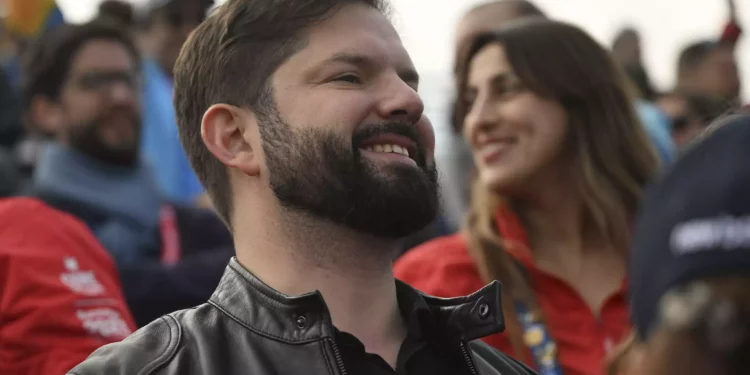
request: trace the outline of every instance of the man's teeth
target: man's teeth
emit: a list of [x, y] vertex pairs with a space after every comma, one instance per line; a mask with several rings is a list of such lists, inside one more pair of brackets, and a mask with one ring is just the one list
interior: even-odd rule
[[363, 148], [367, 151], [385, 153], [397, 153], [409, 157], [409, 153], [407, 149], [398, 145], [392, 144], [382, 144], [384, 145], [377, 144], [379, 145], [370, 146]]

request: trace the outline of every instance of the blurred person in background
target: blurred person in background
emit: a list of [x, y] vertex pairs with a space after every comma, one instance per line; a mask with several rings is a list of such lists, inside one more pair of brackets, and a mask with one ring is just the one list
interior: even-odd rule
[[[468, 207], [470, 196], [470, 182], [475, 170], [472, 154], [465, 140], [461, 135], [460, 127], [455, 127], [456, 121], [452, 112], [451, 120], [455, 132], [451, 138], [450, 148], [444, 151], [440, 164], [443, 205], [443, 214], [446, 226], [453, 234], [459, 227]], [[525, 0], [500, 0], [485, 3], [470, 9], [461, 20], [456, 28], [454, 76], [458, 75], [458, 55], [460, 48], [476, 35], [500, 27], [509, 21], [526, 17], [544, 17], [544, 13], [532, 2]]]
[[[545, 13], [536, 5], [532, 2], [527, 0], [496, 0], [483, 3], [472, 8], [468, 11], [460, 21], [456, 29], [456, 57], [460, 51], [459, 49], [474, 37], [479, 34], [493, 30], [511, 21], [526, 17], [545, 17]], [[459, 68], [456, 64], [455, 69]]]
[[[459, 227], [469, 205], [471, 178], [475, 172], [473, 158], [466, 142], [462, 136], [463, 118], [456, 118], [456, 104], [452, 108], [451, 121], [454, 132], [449, 150], [445, 154], [441, 163], [441, 180], [443, 188], [444, 211], [449, 229], [454, 230]], [[509, 21], [530, 17], [548, 17], [539, 7], [527, 0], [495, 0], [478, 6], [470, 10], [459, 23], [457, 30], [455, 54], [454, 77], [458, 77], [459, 52], [473, 36], [479, 33], [499, 28]], [[636, 109], [643, 125], [663, 164], [671, 162], [675, 152], [675, 147], [671, 138], [669, 120], [655, 105], [644, 100], [636, 100]]]
[[708, 125], [724, 113], [727, 108], [724, 102], [708, 96], [683, 94], [679, 92], [674, 92], [660, 97], [658, 103], [660, 107], [670, 118], [672, 125], [672, 136], [677, 148], [682, 149], [705, 130]]
[[205, 17], [208, 10], [213, 4], [213, 0], [151, 0], [147, 5], [146, 17], [140, 20], [137, 32], [137, 41], [145, 57], [143, 63], [144, 82], [142, 99], [143, 117], [143, 127], [141, 147], [142, 154], [154, 170], [159, 188], [166, 197], [175, 202], [208, 206], [209, 202], [201, 185], [190, 166], [184, 151], [180, 144], [173, 105], [173, 71], [175, 62], [183, 44], [192, 30], [197, 27]]
[[626, 83], [635, 98], [636, 109], [642, 123], [645, 127], [654, 145], [663, 164], [667, 164], [673, 160], [677, 150], [671, 135], [672, 129], [670, 119], [654, 102], [658, 97], [658, 93], [651, 80], [644, 62], [640, 34], [635, 28], [627, 27], [618, 33], [612, 45], [612, 55], [615, 60], [622, 68], [629, 79]]
[[17, 54], [6, 63], [5, 68], [7, 73], [11, 80], [11, 86], [17, 89], [20, 86], [21, 66], [20, 58], [26, 46], [45, 31], [61, 25], [66, 24], [62, 13], [54, 0], [4, 0], [6, 3], [7, 14], [4, 20], [6, 30], [15, 42]]
[[394, 265], [396, 277], [427, 293], [446, 298], [473, 292], [490, 280], [501, 280], [507, 332], [486, 338], [487, 342], [547, 374], [601, 375], [606, 351], [629, 332], [626, 268], [631, 223], [647, 181], [658, 171], [658, 158], [635, 114], [624, 75], [605, 49], [584, 32], [571, 25], [538, 18], [522, 20], [477, 38], [463, 49], [459, 63], [460, 95], [456, 115], [464, 120], [463, 133], [470, 144], [478, 170], [471, 197], [471, 207], [461, 233], [432, 241], [406, 253]]
[[71, 216], [53, 209], [37, 200], [28, 198], [0, 199], [0, 375], [29, 375], [64, 374], [102, 345], [122, 340], [135, 330], [136, 326], [123, 297], [117, 271], [112, 259], [84, 224]]
[[612, 47], [612, 53], [614, 58], [623, 68], [628, 77], [630, 78], [638, 91], [638, 96], [643, 99], [650, 102], [655, 100], [658, 94], [651, 81], [643, 61], [640, 35], [636, 29], [629, 27], [619, 32], [615, 38]]
[[708, 39], [694, 42], [686, 46], [679, 54], [677, 65], [677, 73], [675, 91], [683, 95], [703, 96], [722, 103], [726, 109], [735, 109], [742, 105], [740, 75], [735, 52], [737, 44], [742, 34], [742, 29], [738, 23], [738, 18], [735, 0], [726, 0], [729, 13], [729, 20], [718, 40]]
[[5, 28], [4, 22], [0, 22], [0, 152], [7, 153], [11, 152], [21, 138], [22, 132], [20, 113], [20, 102], [18, 93], [9, 76], [5, 66], [15, 58], [15, 43], [9, 33]]
[[111, 23], [100, 21], [51, 30], [29, 47], [25, 56], [23, 86], [28, 115], [35, 128], [51, 138], [42, 151], [28, 194], [39, 198], [54, 207], [72, 214], [85, 222], [113, 258], [120, 271], [126, 296], [139, 325], [145, 324], [163, 314], [200, 303], [210, 296], [233, 252], [230, 233], [213, 211], [174, 203], [163, 197], [156, 185], [152, 172], [139, 155], [141, 124], [140, 98], [142, 78], [139, 68], [140, 55], [126, 32]]
[[11, 152], [21, 139], [23, 132], [21, 117], [21, 105], [20, 98], [17, 91], [12, 86], [11, 81], [4, 68], [0, 67], [0, 148], [4, 151]]
[[747, 374], [750, 367], [750, 195], [750, 164], [744, 161], [750, 160], [750, 107], [745, 112], [723, 118], [682, 155], [680, 159], [646, 195], [635, 230], [630, 264], [632, 309], [636, 335], [629, 352], [612, 373], [627, 375], [734, 375]]
[[725, 103], [726, 108], [737, 107], [741, 102], [740, 95], [741, 87], [739, 75], [739, 69], [736, 61], [734, 44], [726, 41], [705, 40], [690, 44], [682, 50], [679, 56], [677, 70], [677, 80], [676, 91], [692, 95], [703, 95]]
[[[656, 101], [660, 95], [654, 87], [649, 76], [643, 60], [641, 38], [639, 33], [634, 27], [627, 27], [617, 33], [612, 46], [612, 52], [615, 59], [624, 69], [626, 73], [638, 90], [639, 97], [647, 101], [652, 102]], [[742, 29], [737, 22], [737, 16], [735, 0], [726, 0], [727, 5], [729, 12], [729, 19], [723, 30], [719, 40], [732, 48], [736, 45], [742, 33]]]
[[23, 106], [20, 87], [21, 71], [21, 56], [27, 45], [46, 31], [64, 24], [63, 15], [54, 0], [4, 0], [7, 13], [3, 21], [3, 29], [6, 43], [4, 51], [2, 72], [0, 72], [0, 147], [4, 147], [7, 155], [4, 157], [6, 166], [14, 166], [16, 171], [7, 170], [6, 176], [12, 175], [20, 180], [12, 184], [14, 191], [7, 185], [3, 190], [10, 194], [17, 194], [25, 188], [35, 165], [43, 140], [28, 131], [28, 123], [22, 110]]

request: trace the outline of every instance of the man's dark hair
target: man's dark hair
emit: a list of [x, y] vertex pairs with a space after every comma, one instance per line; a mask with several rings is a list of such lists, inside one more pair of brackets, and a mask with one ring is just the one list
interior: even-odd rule
[[174, 70], [174, 102], [180, 138], [187, 155], [197, 176], [208, 192], [220, 217], [231, 227], [232, 205], [228, 169], [208, 151], [203, 143], [201, 135], [201, 123], [203, 115], [212, 104], [221, 103], [262, 111], [271, 100], [270, 77], [284, 61], [306, 45], [305, 30], [331, 17], [338, 8], [350, 4], [362, 4], [386, 12], [386, 0], [317, 0], [313, 1], [287, 0], [229, 0], [204, 21], [191, 35], [183, 47]]
[[685, 101], [687, 112], [684, 116], [674, 119], [672, 125], [672, 131], [679, 131], [689, 124], [691, 118], [699, 121], [707, 126], [715, 120], [719, 118], [730, 109], [725, 101], [707, 96], [698, 94], [680, 93], [673, 94]]
[[731, 45], [726, 42], [711, 40], [703, 40], [689, 45], [684, 48], [679, 55], [678, 62], [678, 77], [682, 77], [685, 75], [690, 74], [694, 69], [702, 64], [706, 59], [710, 55], [715, 51], [721, 48], [731, 47]]
[[58, 99], [59, 95], [66, 80], [74, 58], [87, 43], [94, 40], [109, 40], [121, 43], [128, 51], [137, 64], [139, 60], [139, 53], [134, 44], [126, 32], [113, 23], [101, 20], [96, 20], [88, 23], [76, 25], [65, 25], [48, 31], [27, 48], [23, 56], [23, 63], [21, 79], [21, 87], [25, 104], [29, 105], [34, 97], [41, 96], [54, 100]]
[[135, 16], [133, 6], [125, 1], [119, 0], [106, 0], [100, 4], [98, 10], [98, 17], [102, 18], [106, 18], [118, 23], [123, 27], [128, 28], [132, 27], [135, 22]]
[[183, 26], [186, 23], [198, 23], [204, 21], [208, 11], [214, 6], [215, 0], [164, 0], [156, 2], [137, 20], [140, 27], [146, 28], [158, 21], [165, 22], [175, 27]]

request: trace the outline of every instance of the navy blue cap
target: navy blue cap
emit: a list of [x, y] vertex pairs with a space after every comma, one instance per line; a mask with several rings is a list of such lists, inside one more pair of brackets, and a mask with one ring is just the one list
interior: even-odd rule
[[750, 115], [735, 115], [726, 119], [725, 123], [690, 148], [674, 165], [669, 168], [658, 182], [649, 188], [640, 209], [631, 250], [631, 261], [629, 270], [632, 316], [639, 338], [646, 339], [657, 323], [659, 301], [668, 290], [698, 279], [715, 276], [750, 275]]

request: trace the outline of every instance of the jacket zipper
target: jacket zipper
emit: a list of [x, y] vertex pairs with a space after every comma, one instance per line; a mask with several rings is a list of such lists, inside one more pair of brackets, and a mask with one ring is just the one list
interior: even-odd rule
[[465, 360], [467, 364], [472, 375], [480, 375], [477, 371], [473, 361], [468, 351], [464, 342], [461, 342], [460, 346]]
[[340, 375], [347, 375], [347, 372], [344, 366], [343, 360], [338, 347], [336, 343], [333, 339], [330, 339], [335, 358], [337, 364], [340, 371]]

